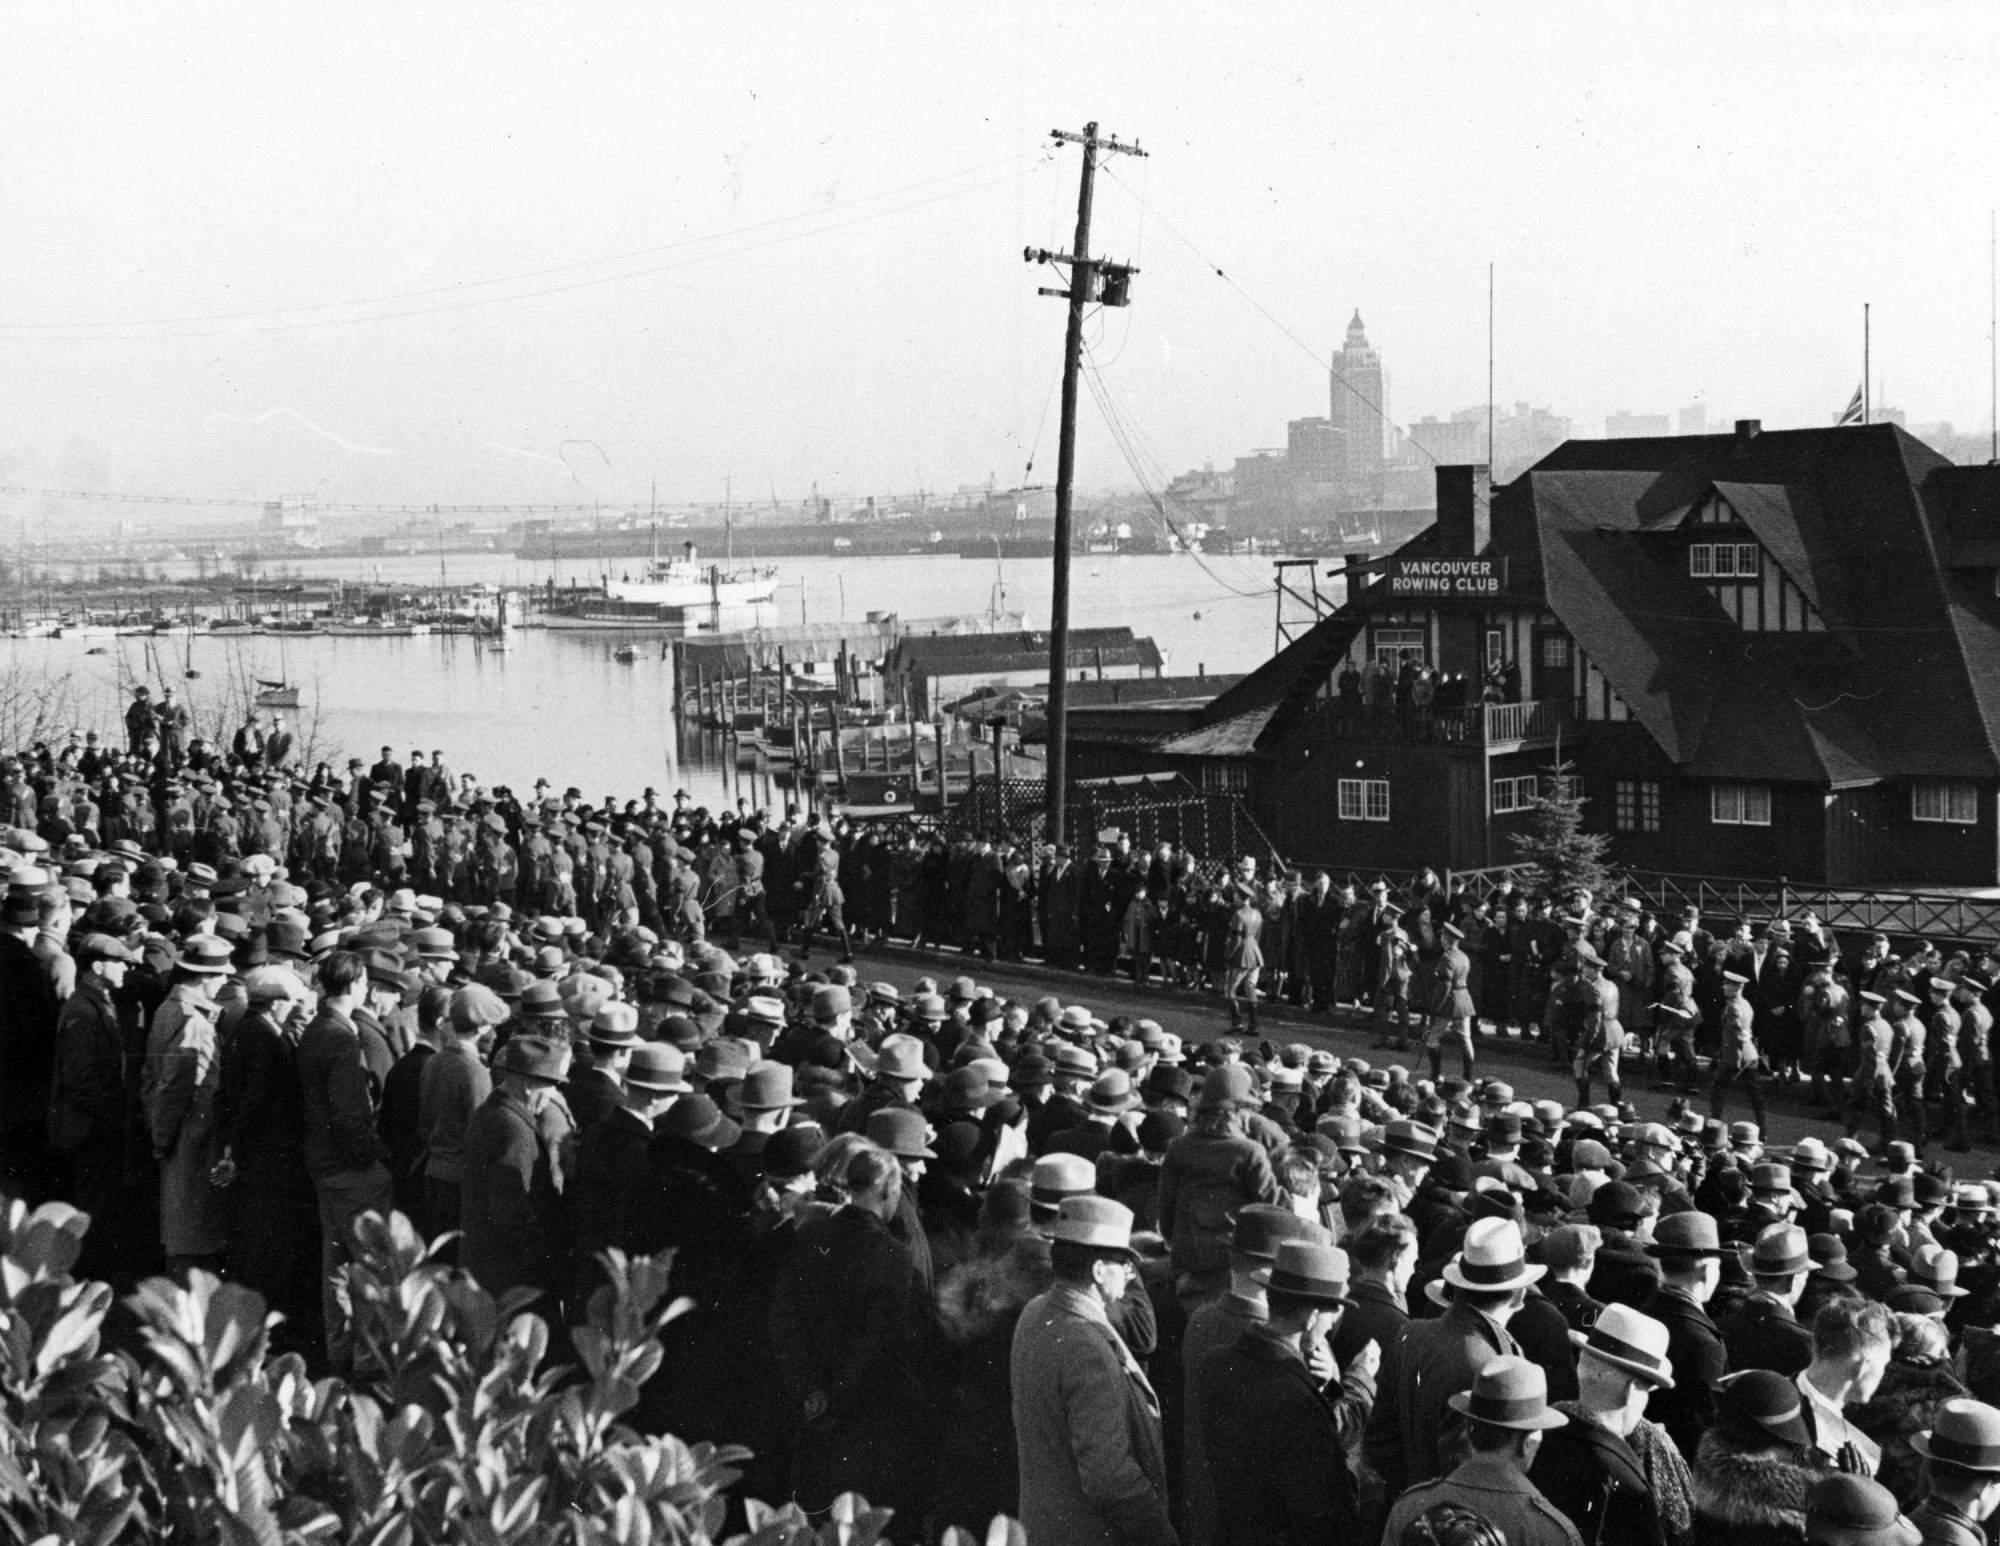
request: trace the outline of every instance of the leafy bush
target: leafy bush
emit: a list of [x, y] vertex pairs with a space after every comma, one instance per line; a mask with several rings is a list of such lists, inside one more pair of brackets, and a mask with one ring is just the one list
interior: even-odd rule
[[[520, 1294], [496, 1301], [438, 1259], [401, 1214], [361, 1222], [354, 1279], [356, 1329], [366, 1381], [312, 1380], [298, 1355], [268, 1356], [271, 1316], [259, 1295], [196, 1270], [185, 1285], [155, 1277], [125, 1301], [136, 1323], [137, 1348], [106, 1351], [101, 1337], [112, 1289], [71, 1276], [89, 1220], [73, 1207], [0, 1203], [0, 1540], [30, 1546], [110, 1546], [163, 1540], [241, 1546], [412, 1546], [448, 1542], [487, 1546], [714, 1546], [745, 1450], [637, 1434], [622, 1422], [661, 1363], [659, 1331], [690, 1306], [667, 1297], [671, 1252], [652, 1259], [608, 1254], [608, 1277], [572, 1337], [581, 1368], [544, 1367], [550, 1329]], [[749, 1530], [727, 1546], [876, 1546], [890, 1517], [849, 1494], [817, 1528], [795, 1507], [745, 1502]], [[1025, 1546], [1018, 1525], [996, 1519], [987, 1546]], [[950, 1532], [946, 1546], [973, 1546], [963, 1532]]]

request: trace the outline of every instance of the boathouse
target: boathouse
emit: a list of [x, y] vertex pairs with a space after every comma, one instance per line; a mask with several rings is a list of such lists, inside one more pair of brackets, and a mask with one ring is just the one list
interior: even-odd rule
[[1357, 867], [1507, 863], [1526, 811], [1560, 758], [1581, 782], [1588, 825], [1612, 834], [1614, 862], [1634, 868], [1839, 885], [1996, 886], [2000, 872], [2000, 466], [1957, 467], [1895, 425], [1765, 432], [1748, 420], [1726, 435], [1568, 441], [1510, 484], [1489, 490], [1484, 467], [1438, 468], [1436, 523], [1393, 552], [1350, 571], [1345, 603], [1173, 732], [1077, 751], [1094, 772], [1177, 770], [1207, 790], [1236, 793], [1297, 860]]
[[[1017, 631], [955, 636], [905, 635], [889, 650], [882, 667], [887, 702], [902, 705], [920, 719], [940, 714], [944, 706], [981, 688], [1038, 688], [1047, 686], [1050, 648], [1049, 635], [1042, 631]], [[1152, 639], [1136, 637], [1129, 627], [1072, 628], [1067, 652], [1071, 679], [1100, 680], [1162, 676], [1162, 655]]]

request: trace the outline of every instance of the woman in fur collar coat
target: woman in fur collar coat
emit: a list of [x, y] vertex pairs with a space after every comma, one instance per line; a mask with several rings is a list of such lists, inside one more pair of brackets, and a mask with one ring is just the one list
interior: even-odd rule
[[1803, 1546], [1807, 1492], [1822, 1473], [1815, 1459], [1796, 1387], [1777, 1373], [1752, 1369], [1728, 1377], [1716, 1386], [1716, 1425], [1701, 1438], [1694, 1464], [1694, 1515], [1690, 1546]]

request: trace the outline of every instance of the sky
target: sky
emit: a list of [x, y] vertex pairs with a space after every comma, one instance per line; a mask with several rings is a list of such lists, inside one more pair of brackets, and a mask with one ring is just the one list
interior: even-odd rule
[[1984, 427], [1990, 414], [1991, 210], [2000, 199], [2000, 10], [1984, 4], [1450, 2], [1143, 3], [638, 5], [605, 3], [23, 4], [0, 10], [0, 138], [10, 149], [0, 267], [0, 481], [213, 497], [440, 503], [733, 500], [740, 505], [1053, 479], [1064, 304], [1034, 293], [1060, 279], [1020, 252], [1072, 243], [1080, 152], [1047, 136], [1091, 121], [1151, 154], [1110, 158], [1098, 183], [1092, 247], [1140, 267], [1128, 310], [1091, 313], [1077, 446], [1080, 487], [1125, 487], [1284, 442], [1287, 419], [1328, 411], [1325, 363], [1358, 308], [1389, 369], [1392, 419], [1439, 415], [1486, 400], [1489, 262], [1495, 268], [1495, 396], [1550, 407], [1595, 434], [1606, 413], [1692, 405], [1777, 426], [1829, 423], [1861, 378], [1863, 303], [1872, 306], [1874, 375], [1910, 419]]

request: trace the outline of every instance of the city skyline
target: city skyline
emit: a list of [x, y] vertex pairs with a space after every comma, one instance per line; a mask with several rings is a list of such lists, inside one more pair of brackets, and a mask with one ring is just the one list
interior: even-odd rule
[[[220, 497], [527, 502], [683, 499], [795, 500], [809, 491], [1017, 484], [1051, 477], [1062, 316], [1020, 250], [1072, 241], [1079, 154], [1046, 138], [1090, 120], [1152, 152], [1104, 166], [1092, 247], [1138, 268], [1129, 309], [1091, 315], [1085, 362], [1150, 472], [1233, 459], [1323, 402], [1327, 365], [1357, 304], [1391, 373], [1394, 417], [1446, 416], [1487, 396], [1488, 264], [1497, 272], [1495, 397], [1593, 421], [1698, 402], [1775, 426], [1827, 423], [1861, 375], [1861, 305], [1874, 304], [1875, 367], [1919, 418], [1983, 427], [1989, 404], [1989, 215], [2000, 111], [1989, 90], [1992, 26], [1928, 26], [1952, 11], [1702, 4], [1588, 29], [1552, 0], [1484, 16], [1434, 0], [1343, 11], [1277, 3], [1257, 29], [1219, 29], [1191, 4], [950, 14], [885, 0], [846, 18], [800, 14], [774, 33], [758, 8], [670, 19], [633, 4], [583, 4], [553, 16], [440, 4], [141, 10], [104, 29], [71, 7], [25, 5], [0, 18], [15, 85], [0, 110], [18, 159], [14, 244], [0, 252], [0, 477]], [[1078, 435], [1081, 488], [1132, 487], [1136, 476], [1090, 400]]]

